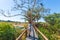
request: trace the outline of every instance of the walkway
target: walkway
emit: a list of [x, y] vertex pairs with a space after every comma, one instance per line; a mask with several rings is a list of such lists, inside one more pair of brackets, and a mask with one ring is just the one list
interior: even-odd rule
[[[30, 37], [26, 37], [26, 40], [38, 40], [38, 36], [36, 32], [38, 32], [38, 34], [42, 36], [44, 40], [48, 40], [48, 38], [36, 27], [33, 28], [32, 26], [31, 29]], [[22, 40], [22, 36], [26, 33], [27, 30], [25, 29], [19, 36], [16, 40]]]
[[27, 37], [26, 40], [38, 40], [38, 35], [37, 35], [35, 30], [32, 26], [31, 29], [30, 37]]

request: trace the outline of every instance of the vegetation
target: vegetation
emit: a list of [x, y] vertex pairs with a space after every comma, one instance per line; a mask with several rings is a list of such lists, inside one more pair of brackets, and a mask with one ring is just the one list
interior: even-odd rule
[[14, 27], [10, 24], [4, 23], [0, 23], [0, 40], [15, 40], [15, 31]]
[[[49, 15], [45, 17], [46, 23], [49, 23], [47, 25], [49, 26], [47, 27], [40, 26], [39, 29], [39, 30], [45, 34], [48, 38], [50, 40], [60, 40], [60, 14], [52, 14], [50, 15]], [[51, 25], [48, 25], [49, 24]]]
[[[50, 24], [51, 28], [54, 32], [55, 34], [57, 30], [58, 31], [60, 29], [59, 25], [60, 27], [60, 14], [55, 14], [57, 13], [50, 15], [46, 17], [45, 18], [46, 22], [48, 22]], [[46, 20], [46, 18], [47, 18], [47, 19]]]
[[1, 22], [0, 25], [0, 40], [15, 40], [20, 34], [21, 30], [18, 28], [14, 28], [14, 26], [13, 25], [6, 22]]
[[[60, 13], [54, 13], [54, 14], [50, 14], [50, 15], [46, 16], [44, 18], [46, 22], [48, 22], [49, 24], [54, 25], [54, 24], [57, 24], [57, 22], [60, 22], [59, 20], [60, 20]], [[58, 24], [59, 24], [59, 23]]]
[[[26, 0], [25, 2], [24, 0], [19, 0], [18, 2], [17, 0], [13, 0], [15, 4], [14, 8], [11, 11], [16, 11], [17, 10], [21, 11], [24, 17], [25, 20], [27, 20], [29, 22], [29, 24], [32, 24], [33, 26], [35, 26], [35, 24], [34, 24], [37, 21], [38, 22], [39, 19], [42, 17], [43, 17], [45, 21], [45, 23], [42, 22], [42, 23], [40, 23], [40, 25], [39, 24], [36, 24], [36, 26], [38, 26], [38, 29], [44, 34], [48, 37], [49, 40], [60, 40], [60, 13], [55, 13], [48, 15], [47, 16], [44, 14], [44, 15], [42, 15], [44, 13], [50, 11], [44, 8], [44, 6], [43, 3], [41, 3], [41, 1], [38, 0], [38, 3], [37, 0]], [[12, 25], [8, 23], [6, 23], [6, 21], [3, 20], [4, 22], [2, 22], [2, 20], [0, 20], [1, 23], [0, 23], [0, 40], [15, 40], [20, 34], [21, 33], [21, 30], [23, 28], [15, 27]], [[6, 17], [14, 17], [14, 16], [17, 16], [22, 14], [13, 14], [13, 15], [10, 14], [9, 11], [7, 15], [6, 16], [3, 10], [1, 10], [2, 12], [0, 13]], [[38, 36], [41, 37], [41, 38], [38, 39], [44, 40], [42, 39], [41, 35]], [[27, 28], [26, 25], [24, 25], [26, 29]], [[11, 22], [9, 19], [8, 22]], [[17, 22], [16, 23], [17, 24]], [[24, 13], [24, 14], [23, 13]], [[13, 21], [12, 21], [13, 22]], [[4, 22], [5, 22], [5, 23]], [[15, 22], [14, 22], [15, 23]]]

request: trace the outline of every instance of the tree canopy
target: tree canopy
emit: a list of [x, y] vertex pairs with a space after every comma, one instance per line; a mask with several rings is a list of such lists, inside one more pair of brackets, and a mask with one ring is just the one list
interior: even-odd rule
[[56, 23], [60, 23], [60, 13], [55, 13], [44, 17], [45, 21], [52, 25], [54, 25]]
[[[11, 9], [11, 11], [16, 11], [16, 10], [20, 10], [20, 13], [14, 14], [12, 16], [11, 13], [9, 13], [9, 10], [8, 13], [6, 13], [6, 14], [4, 13], [5, 11], [4, 10], [0, 10], [0, 13], [2, 13], [2, 15], [4, 15], [5, 17], [14, 17], [14, 16], [18, 16], [19, 14], [20, 16], [24, 16], [24, 18], [29, 20], [29, 19], [31, 20], [31, 18], [32, 18], [32, 20], [37, 21], [38, 21], [44, 12], [50, 11], [48, 9], [44, 8], [44, 6], [43, 3], [41, 2], [41, 0], [26, 0], [26, 1], [25, 0], [13, 0], [15, 4], [15, 6]], [[6, 15], [6, 14], [8, 14]], [[31, 17], [32, 16], [32, 17]]]

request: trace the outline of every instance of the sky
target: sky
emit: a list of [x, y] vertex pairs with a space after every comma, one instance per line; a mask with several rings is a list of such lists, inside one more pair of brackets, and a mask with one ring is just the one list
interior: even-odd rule
[[[51, 13], [55, 13], [53, 12], [60, 13], [60, 0], [43, 0], [44, 7], [47, 8], [51, 9], [50, 12]], [[8, 11], [9, 10], [10, 11], [12, 7], [13, 9], [14, 4], [13, 0], [0, 0], [0, 9], [4, 10], [6, 14]], [[18, 21], [23, 22], [25, 20], [21, 18], [24, 18], [21, 16], [9, 17], [4, 17], [0, 12], [0, 20], [7, 20]], [[19, 11], [14, 12], [16, 11], [14, 11], [10, 13], [15, 14], [19, 13]], [[44, 22], [44, 21], [41, 17], [41, 20], [38, 21]]]

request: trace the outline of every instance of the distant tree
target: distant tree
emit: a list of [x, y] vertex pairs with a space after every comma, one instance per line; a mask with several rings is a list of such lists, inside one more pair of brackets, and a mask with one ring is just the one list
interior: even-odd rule
[[55, 13], [44, 17], [45, 21], [52, 25], [57, 24], [55, 23], [60, 23], [59, 18], [60, 20], [60, 13]]
[[51, 25], [48, 27], [47, 28], [49, 31], [50, 32], [53, 34], [57, 34], [56, 33], [60, 34], [60, 13], [53, 13], [55, 14], [51, 14], [49, 15], [44, 17], [45, 21]]

